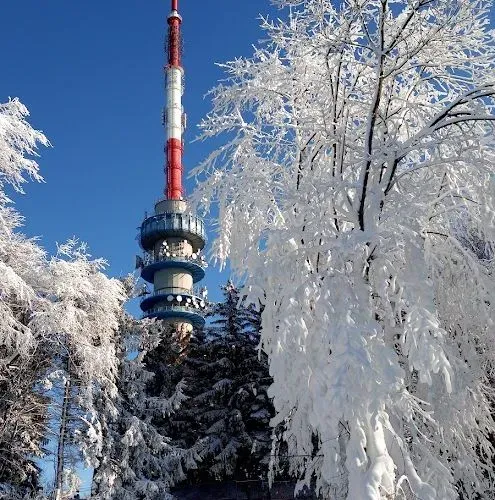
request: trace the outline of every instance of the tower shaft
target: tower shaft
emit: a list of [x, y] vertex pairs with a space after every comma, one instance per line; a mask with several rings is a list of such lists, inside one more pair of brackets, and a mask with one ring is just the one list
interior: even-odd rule
[[206, 296], [206, 289], [197, 290], [197, 285], [205, 275], [206, 262], [201, 253], [206, 243], [206, 236], [203, 221], [190, 212], [183, 197], [182, 176], [183, 135], [185, 127], [185, 120], [182, 106], [183, 84], [183, 69], [181, 65], [181, 30], [182, 18], [178, 12], [178, 0], [172, 0], [172, 10], [167, 20], [168, 24], [167, 64], [165, 68], [166, 80], [166, 107], [165, 116], [166, 146], [166, 181], [165, 198], [156, 203], [154, 214], [143, 221], [140, 230], [140, 244], [144, 252], [144, 257], [139, 259], [142, 279], [153, 285], [153, 292], [147, 294], [141, 302], [144, 317], [160, 319], [169, 324], [177, 331], [180, 342], [185, 345], [193, 327], [200, 328], [205, 324]]

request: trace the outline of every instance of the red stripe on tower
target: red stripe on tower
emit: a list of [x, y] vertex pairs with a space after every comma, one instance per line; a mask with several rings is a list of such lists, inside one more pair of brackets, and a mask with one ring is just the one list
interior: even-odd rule
[[166, 106], [166, 163], [167, 183], [165, 192], [166, 198], [177, 200], [182, 199], [183, 192], [182, 183], [182, 160], [183, 150], [182, 131], [183, 125], [182, 98], [183, 90], [182, 86], [183, 70], [181, 66], [181, 27], [182, 19], [178, 12], [178, 0], [172, 0], [172, 11], [168, 18], [169, 31], [168, 36], [168, 64], [166, 68], [166, 87], [167, 91]]
[[169, 167], [167, 177], [167, 198], [169, 199], [180, 200], [182, 196], [182, 155], [183, 149], [182, 144], [182, 140], [172, 138], [167, 141], [167, 160]]

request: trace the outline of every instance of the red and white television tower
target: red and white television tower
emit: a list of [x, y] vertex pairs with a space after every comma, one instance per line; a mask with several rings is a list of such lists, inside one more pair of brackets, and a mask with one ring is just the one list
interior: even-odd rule
[[183, 134], [185, 127], [185, 117], [182, 106], [183, 84], [184, 72], [181, 61], [182, 50], [181, 41], [181, 32], [182, 18], [178, 12], [178, 0], [172, 0], [172, 8], [168, 18], [167, 64], [165, 68], [166, 80], [166, 109], [164, 115], [164, 122], [166, 133], [166, 186], [163, 198], [156, 203], [154, 214], [145, 218], [140, 228], [140, 244], [144, 251], [144, 257], [138, 259], [141, 270], [141, 277], [154, 286], [153, 293], [147, 294], [140, 304], [145, 316], [161, 319], [174, 326], [183, 339], [187, 339], [193, 327], [203, 327], [206, 304], [206, 290], [197, 291], [194, 285], [204, 278], [206, 263], [201, 254], [206, 242], [206, 235], [203, 221], [188, 210], [182, 183]]

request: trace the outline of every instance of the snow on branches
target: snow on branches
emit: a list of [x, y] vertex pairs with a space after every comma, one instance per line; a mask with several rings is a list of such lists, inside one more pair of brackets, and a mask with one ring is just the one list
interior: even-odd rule
[[22, 184], [26, 182], [25, 174], [37, 181], [44, 180], [39, 173], [39, 167], [33, 157], [37, 156], [36, 150], [39, 143], [47, 147], [50, 143], [43, 133], [32, 128], [25, 118], [29, 116], [27, 108], [16, 98], [0, 104], [0, 203], [4, 204], [8, 199], [4, 191], [5, 184], [13, 186], [16, 191], [22, 192]]
[[43, 302], [42, 291], [46, 284], [46, 260], [44, 252], [35, 241], [26, 238], [17, 231], [22, 223], [22, 218], [16, 210], [8, 205], [10, 201], [5, 190], [9, 185], [20, 192], [25, 174], [41, 181], [36, 163], [24, 155], [35, 155], [37, 143], [47, 145], [48, 141], [42, 133], [35, 130], [24, 120], [28, 113], [19, 100], [15, 99], [0, 105], [0, 275], [2, 279], [0, 285], [0, 394], [0, 450], [0, 483], [12, 496], [16, 491], [21, 495], [37, 486], [39, 470], [32, 458], [43, 454], [43, 444], [47, 414], [47, 400], [42, 395], [34, 393], [33, 388], [49, 365], [45, 348], [37, 343], [36, 334], [29, 325], [32, 310]]
[[202, 124], [203, 138], [225, 133], [225, 143], [194, 172], [203, 179], [194, 199], [206, 210], [218, 203], [218, 234], [213, 246], [216, 257], [244, 279], [250, 300], [263, 303], [262, 342], [269, 358], [276, 415], [271, 424], [283, 422], [290, 455], [299, 456], [290, 465], [303, 486], [315, 478], [322, 497], [378, 500], [384, 498], [477, 498], [493, 491], [495, 478], [492, 466], [494, 423], [491, 413], [494, 360], [493, 247], [495, 243], [494, 34], [489, 28], [489, 2], [457, 0], [351, 0], [346, 2], [278, 0], [280, 7], [291, 7], [286, 21], [263, 23], [269, 39], [249, 60], [240, 58], [223, 65], [229, 79], [212, 91], [214, 107]]
[[[171, 357], [174, 350], [170, 328], [162, 322], [152, 320], [138, 321], [127, 316], [121, 324], [121, 339], [119, 358], [118, 396], [111, 405], [98, 405], [100, 419], [104, 422], [105, 434], [99, 462], [94, 474], [92, 498], [104, 500], [115, 499], [131, 500], [136, 498], [157, 499], [172, 499], [170, 488], [186, 478], [186, 471], [190, 468], [195, 469], [200, 459], [197, 448], [184, 449], [175, 445], [167, 434], [160, 432], [172, 413], [179, 412], [186, 397], [184, 393], [185, 386], [182, 380], [172, 386], [158, 374], [151, 372], [145, 361], [151, 352], [158, 351], [162, 368], [167, 367], [164, 358]], [[153, 388], [158, 392], [152, 394], [149, 388]]]
[[[114, 344], [125, 295], [120, 281], [106, 277], [103, 272], [105, 261], [90, 258], [85, 245], [74, 239], [59, 247], [58, 255], [50, 259], [35, 239], [28, 239], [19, 232], [23, 218], [13, 207], [5, 191], [8, 186], [21, 193], [26, 177], [42, 181], [35, 158], [37, 145], [50, 145], [45, 136], [32, 128], [26, 120], [29, 112], [18, 99], [0, 105], [0, 274], [2, 278], [0, 285], [0, 412], [0, 466], [0, 484], [23, 494], [37, 490], [40, 470], [33, 462], [33, 457], [45, 455], [43, 443], [47, 441], [48, 407], [55, 409], [57, 400], [48, 392], [53, 380], [63, 380], [64, 388], [58, 455], [60, 483], [71, 472], [64, 468], [64, 446], [71, 403], [78, 423], [93, 436], [97, 423], [92, 427], [93, 401], [99, 389], [106, 388], [112, 398], [116, 391], [114, 382], [117, 366]], [[77, 436], [73, 432], [70, 438], [72, 444]]]

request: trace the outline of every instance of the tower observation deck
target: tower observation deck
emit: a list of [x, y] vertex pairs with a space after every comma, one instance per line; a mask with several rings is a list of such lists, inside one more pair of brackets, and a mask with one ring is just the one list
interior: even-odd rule
[[153, 285], [153, 292], [145, 295], [141, 302], [141, 307], [144, 317], [161, 319], [172, 325], [180, 334], [187, 335], [195, 328], [203, 327], [206, 307], [206, 289], [198, 290], [197, 285], [205, 275], [206, 262], [201, 253], [206, 243], [206, 235], [203, 221], [188, 210], [182, 185], [182, 175], [183, 135], [186, 122], [182, 104], [184, 70], [181, 61], [181, 30], [182, 18], [178, 12], [178, 0], [172, 0], [172, 10], [168, 17], [168, 62], [165, 68], [166, 84], [166, 107], [164, 115], [166, 137], [165, 150], [166, 162], [165, 166], [166, 178], [164, 197], [155, 204], [154, 214], [145, 218], [141, 225], [139, 236], [140, 245], [144, 252], [144, 257], [140, 260], [141, 278]]

